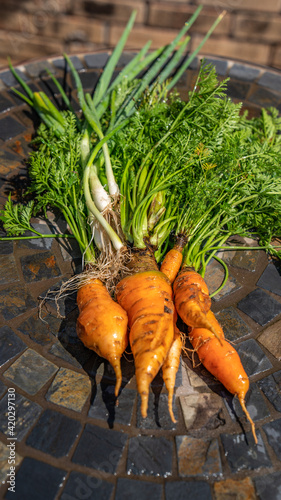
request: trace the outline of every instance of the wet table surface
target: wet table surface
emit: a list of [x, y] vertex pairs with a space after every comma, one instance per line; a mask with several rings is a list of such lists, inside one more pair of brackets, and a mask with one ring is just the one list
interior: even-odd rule
[[[48, 296], [38, 318], [38, 297], [44, 297], [50, 288], [55, 290], [67, 279], [82, 267], [79, 252], [75, 245], [68, 242], [59, 243], [55, 238], [0, 243], [0, 424], [1, 498], [24, 500], [83, 499], [115, 500], [134, 499], [174, 500], [277, 499], [281, 499], [281, 278], [280, 263], [261, 250], [229, 251], [220, 255], [229, 267], [229, 283], [212, 299], [212, 308], [224, 329], [226, 337], [238, 351], [251, 384], [245, 403], [257, 427], [258, 445], [254, 445], [250, 429], [237, 400], [200, 365], [194, 367], [190, 359], [184, 355], [177, 375], [174, 406], [177, 423], [172, 424], [167, 409], [167, 395], [160, 372], [152, 383], [147, 420], [141, 418], [131, 353], [122, 359], [123, 381], [117, 407], [114, 397], [114, 375], [111, 367], [94, 353], [84, 347], [77, 337], [75, 326], [77, 315], [75, 293], [59, 301], [60, 317], [57, 313], [54, 295]], [[26, 160], [37, 119], [12, 91], [11, 86], [18, 86], [10, 71], [0, 72], [0, 203], [4, 204], [9, 192], [18, 198], [26, 184]], [[251, 116], [257, 115], [261, 106], [281, 107], [281, 75], [277, 71], [220, 59], [209, 59], [215, 64], [220, 78], [229, 76], [228, 93], [236, 101], [243, 101]], [[65, 69], [63, 58], [28, 64], [17, 69], [33, 89], [41, 89], [60, 104], [60, 96], [54, 94], [53, 84], [45, 71], [46, 65], [68, 89], [75, 107], [79, 109], [70, 74]], [[108, 57], [107, 53], [71, 57], [87, 91], [92, 89]], [[211, 292], [218, 288], [223, 278], [223, 268], [214, 260], [208, 265], [206, 279]], [[48, 221], [34, 220], [34, 227], [49, 235], [63, 223], [50, 213]], [[196, 75], [198, 60], [181, 78], [179, 90], [184, 98]], [[14, 401], [15, 429], [8, 419], [8, 401]], [[131, 54], [125, 53], [121, 58], [120, 67], [130, 59]], [[12, 489], [14, 478], [10, 460], [15, 466], [15, 493]], [[245, 240], [243, 245], [255, 245], [254, 240]]]

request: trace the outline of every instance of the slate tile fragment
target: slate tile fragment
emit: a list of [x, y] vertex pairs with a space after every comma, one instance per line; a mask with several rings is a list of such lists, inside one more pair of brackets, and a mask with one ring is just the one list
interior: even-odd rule
[[0, 366], [1, 366], [21, 352], [25, 350], [27, 346], [12, 330], [9, 326], [3, 326], [0, 330]]
[[5, 141], [9, 140], [24, 132], [25, 130], [25, 126], [20, 123], [19, 121], [12, 117], [13, 116], [7, 115], [9, 116], [6, 116], [0, 120], [0, 138], [4, 140]]
[[[8, 462], [10, 455], [10, 451], [6, 444], [5, 442], [5, 444], [0, 441], [0, 484], [4, 484], [5, 483], [8, 476], [7, 475], [10, 471], [10, 465]], [[21, 463], [22, 459], [22, 458], [16, 451], [15, 456], [15, 464], [12, 464], [16, 467]]]
[[[22, 248], [50, 250], [52, 245], [53, 239], [52, 237], [48, 237], [44, 238], [40, 238], [21, 240], [17, 241], [17, 247]], [[54, 230], [52, 230], [47, 224], [41, 223], [31, 223], [32, 227], [41, 234], [46, 235], [50, 235], [54, 234]], [[30, 232], [25, 232], [25, 236], [34, 236], [34, 233]]]
[[49, 354], [50, 353], [57, 357], [66, 361], [75, 367], [80, 368], [82, 367], [81, 363], [78, 362], [63, 346], [60, 342], [55, 342], [51, 347], [49, 350]]
[[30, 282], [39, 281], [44, 279], [48, 279], [59, 276], [61, 273], [56, 261], [55, 257], [52, 253], [48, 252], [44, 252], [37, 254], [24, 256], [20, 258], [22, 270], [26, 282]]
[[116, 423], [120, 423], [124, 425], [130, 425], [134, 406], [136, 398], [136, 391], [131, 389], [122, 389], [118, 397], [118, 406], [116, 403], [116, 398], [114, 394], [115, 389], [115, 385], [107, 384], [101, 382], [101, 383], [96, 386], [95, 394], [88, 413], [88, 417], [100, 419], [107, 422], [111, 428]]
[[[38, 404], [32, 401], [17, 393], [15, 395], [15, 399], [11, 400], [14, 404], [14, 409], [16, 417], [15, 438], [16, 436], [17, 441], [21, 441], [25, 437], [29, 430], [34, 424], [37, 420], [39, 416], [42, 411], [42, 407]], [[8, 419], [8, 393], [1, 401], [0, 404], [0, 428], [1, 432], [5, 434], [9, 437], [7, 425]]]
[[238, 480], [230, 479], [230, 478], [223, 481], [215, 482], [214, 487], [215, 500], [233, 500], [234, 498], [238, 500], [256, 500], [255, 488], [252, 481], [250, 477], [246, 477]]
[[264, 476], [259, 475], [253, 479], [259, 500], [280, 500], [281, 496], [281, 476], [280, 471], [276, 471], [276, 472], [264, 475]]
[[214, 393], [193, 393], [185, 396], [181, 396], [180, 399], [181, 406], [185, 423], [186, 429], [194, 435], [195, 433], [199, 435], [202, 433], [202, 430], [210, 430], [215, 429], [225, 424], [225, 420], [223, 417], [223, 405], [221, 397]]
[[[9, 255], [13, 253], [13, 241], [0, 241], [0, 255]], [[3, 237], [5, 236], [4, 232], [0, 231], [0, 236]], [[1, 155], [0, 157], [0, 162], [1, 160]]]
[[279, 73], [275, 73], [271, 71], [264, 71], [258, 82], [260, 86], [266, 87], [272, 90], [276, 90], [276, 91], [280, 92], [281, 86], [281, 78]]
[[226, 457], [232, 472], [235, 473], [246, 469], [251, 470], [258, 469], [261, 467], [271, 467], [271, 462], [266, 450], [263, 440], [259, 431], [256, 431], [258, 442], [259, 444], [255, 445], [253, 436], [251, 432], [244, 434], [236, 434], [232, 435], [228, 434], [221, 434], [221, 438]]
[[278, 104], [280, 100], [280, 93], [268, 89], [264, 87], [259, 86], [251, 94], [248, 98], [248, 101], [263, 108], [267, 108], [271, 106], [276, 107]]
[[12, 319], [37, 306], [37, 302], [33, 298], [27, 289], [21, 284], [17, 284], [12, 286], [8, 286], [0, 290], [0, 312], [6, 320]]
[[145, 436], [138, 436], [130, 439], [129, 444], [127, 460], [127, 474], [144, 475], [148, 475], [164, 477], [170, 476], [172, 472], [172, 463], [173, 445], [171, 441], [163, 437]]
[[80, 422], [48, 408], [41, 416], [35, 426], [32, 430], [26, 441], [27, 445], [56, 457], [63, 457], [67, 456], [69, 452], [80, 432], [82, 427]]
[[58, 369], [58, 367], [33, 350], [28, 348], [4, 373], [4, 377], [10, 380], [26, 392], [32, 395], [36, 394], [50, 379]]
[[107, 62], [109, 57], [109, 53], [105, 52], [101, 52], [99, 53], [91, 54], [87, 54], [83, 57], [86, 63], [89, 68], [95, 68], [99, 69], [104, 67]]
[[[172, 422], [168, 409], [168, 394], [159, 392], [154, 394], [149, 392], [147, 416], [144, 420], [141, 415], [141, 399], [138, 394], [137, 417], [137, 427], [143, 429], [159, 429], [172, 430], [176, 429], [176, 423]], [[174, 414], [176, 421], [178, 418], [178, 413], [175, 401], [175, 397], [173, 397], [173, 405], [172, 405]]]
[[[248, 391], [245, 398], [246, 406], [253, 421], [258, 421], [267, 417], [271, 414], [268, 409], [264, 398], [261, 392], [255, 383], [251, 383]], [[224, 401], [232, 420], [243, 419], [241, 420], [246, 421], [246, 417], [239, 402], [238, 398], [227, 392], [223, 390]]]
[[165, 499], [168, 500], [212, 500], [212, 497], [210, 485], [204, 481], [172, 481], [170, 482], [166, 482], [165, 487]]
[[243, 366], [248, 376], [256, 375], [265, 371], [272, 368], [272, 364], [254, 339], [249, 339], [240, 343], [236, 348], [241, 360]]
[[116, 470], [124, 449], [128, 437], [125, 433], [109, 429], [103, 428], [94, 425], [86, 424], [83, 432], [72, 458], [72, 462], [89, 467], [93, 468], [100, 471], [105, 471], [111, 474], [115, 474]]
[[[53, 59], [52, 62], [53, 64], [56, 68], [68, 71], [70, 71], [70, 67], [69, 66], [64, 58], [56, 58], [58, 59]], [[70, 59], [74, 66], [77, 71], [78, 71], [84, 68], [82, 62], [78, 56], [70, 56]]]
[[135, 500], [145, 500], [149, 499], [158, 500], [162, 500], [162, 496], [163, 486], [160, 484], [147, 481], [142, 481], [134, 479], [122, 478], [118, 478], [115, 496], [115, 500], [131, 500], [132, 498]]
[[9, 254], [11, 255], [0, 256], [0, 285], [8, 283], [11, 283], [19, 281], [19, 276], [16, 263], [14, 256], [15, 255]]
[[0, 113], [8, 111], [13, 107], [14, 107], [14, 103], [9, 99], [2, 93], [0, 93]]
[[38, 344], [43, 345], [49, 345], [53, 342], [54, 338], [59, 330], [61, 322], [59, 318], [49, 315], [43, 318], [44, 321], [39, 317], [37, 312], [18, 325], [17, 329], [22, 333]]
[[223, 251], [223, 260], [227, 263], [231, 264], [231, 265], [240, 269], [244, 269], [248, 271], [254, 272], [256, 269], [259, 257], [259, 251], [255, 250], [243, 250]]
[[[5, 84], [8, 88], [9, 87], [16, 85], [18, 82], [9, 68], [8, 70], [2, 71], [1, 72], [1, 79]], [[29, 80], [28, 79], [28, 78], [25, 73], [24, 73], [20, 70], [17, 68], [15, 68], [16, 73], [25, 81]]]
[[[99, 78], [99, 73], [95, 71], [91, 71], [87, 70], [89, 71], [79, 73], [80, 79], [81, 80], [84, 91], [88, 91], [93, 92], [96, 86], [97, 82]], [[73, 75], [71, 75], [71, 77], [73, 88], [75, 84], [75, 83]]]
[[260, 289], [257, 289], [250, 293], [238, 303], [237, 307], [255, 321], [263, 327], [281, 313], [281, 304], [272, 297], [267, 293]]
[[[209, 264], [206, 269], [206, 273], [204, 278], [207, 284], [210, 294], [214, 292], [219, 288], [223, 281], [225, 273], [223, 268], [217, 261], [213, 259]], [[223, 288], [213, 298], [214, 301], [219, 301], [220, 299], [241, 288], [241, 286], [234, 277], [230, 274], [227, 282]]]
[[231, 78], [235, 78], [239, 80], [242, 80], [251, 82], [255, 80], [259, 75], [260, 74], [260, 70], [256, 68], [242, 64], [236, 63], [234, 64], [233, 64], [229, 71], [229, 75]]
[[273, 449], [278, 459], [281, 460], [281, 418], [269, 423], [268, 423], [262, 426], [267, 436], [268, 441], [270, 445]]
[[280, 268], [279, 268], [275, 265], [273, 263], [269, 263], [258, 281], [256, 285], [260, 287], [270, 291], [280, 296], [281, 296], [281, 277]]
[[272, 374], [258, 382], [258, 385], [261, 389], [270, 402], [274, 407], [277, 411], [281, 412], [281, 370]]
[[225, 335], [225, 338], [229, 341], [234, 341], [244, 337], [248, 335], [252, 332], [250, 328], [242, 319], [234, 307], [229, 307], [220, 311], [215, 315], [217, 319], [222, 327]]
[[29, 457], [25, 457], [20, 468], [16, 474], [16, 487], [15, 492], [7, 492], [5, 498], [8, 500], [50, 500], [56, 498], [57, 494], [66, 475], [66, 471], [56, 467], [47, 464]]
[[74, 471], [70, 473], [62, 494], [59, 500], [79, 500], [85, 499], [92, 500], [90, 499], [105, 500], [111, 500], [112, 496], [112, 492], [114, 488], [114, 484], [104, 480], [99, 477], [95, 477], [84, 474], [79, 472]]
[[230, 80], [227, 84], [227, 95], [232, 98], [238, 99], [245, 100], [247, 95], [250, 88], [250, 84], [244, 81], [244, 82], [240, 81]]
[[218, 477], [222, 475], [222, 467], [217, 439], [200, 439], [185, 435], [186, 436], [176, 436], [178, 467], [179, 475], [182, 477], [196, 476], [197, 477]]
[[60, 406], [73, 410], [80, 413], [91, 391], [91, 384], [89, 378], [84, 375], [65, 368], [60, 368], [53, 381], [45, 397], [49, 401]]
[[275, 323], [264, 330], [259, 336], [257, 340], [276, 358], [281, 362], [281, 343], [280, 339], [281, 325], [281, 319]]

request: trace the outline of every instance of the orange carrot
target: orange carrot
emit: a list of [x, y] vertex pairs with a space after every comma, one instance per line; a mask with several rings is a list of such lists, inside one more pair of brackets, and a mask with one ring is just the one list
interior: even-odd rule
[[192, 268], [188, 267], [184, 267], [180, 272], [175, 280], [173, 289], [174, 291], [174, 301], [177, 312], [181, 318], [188, 326], [192, 327], [207, 328], [219, 339], [219, 335], [214, 324], [209, 319], [207, 316], [211, 306], [211, 300], [209, 296], [209, 292], [206, 284], [203, 278]]
[[184, 246], [186, 242], [186, 238], [179, 237], [177, 242], [173, 248], [167, 253], [162, 263], [160, 270], [162, 272], [168, 277], [171, 283], [173, 283], [180, 269], [182, 262], [183, 256], [182, 254]]
[[99, 279], [94, 279], [89, 283], [84, 285], [78, 290], [77, 301], [80, 314], [77, 320], [77, 332], [78, 336], [85, 346], [94, 351], [100, 356], [108, 360], [114, 369], [116, 377], [115, 395], [117, 398], [122, 382], [122, 377], [120, 361], [123, 353], [128, 345], [128, 333], [127, 329], [128, 321], [127, 313], [123, 310], [121, 306], [112, 299], [106, 288]]
[[236, 350], [222, 337], [218, 340], [210, 331], [204, 328], [192, 328], [189, 337], [192, 345], [196, 351], [200, 360], [206, 369], [223, 384], [230, 393], [237, 395], [242, 408], [251, 425], [253, 436], [257, 444], [257, 438], [255, 430], [255, 425], [248, 412], [245, 405], [245, 397], [249, 387], [249, 381], [246, 373], [243, 367], [239, 356]]
[[123, 279], [116, 287], [116, 296], [119, 303], [127, 312], [130, 330], [129, 339], [135, 363], [135, 372], [138, 391], [141, 397], [141, 413], [144, 418], [147, 416], [149, 389], [150, 384], [158, 372], [166, 358], [173, 341], [174, 335], [174, 326], [173, 322], [174, 310], [174, 306], [172, 298], [172, 289], [168, 279], [164, 274], [156, 270], [147, 270], [149, 271], [139, 272]]
[[177, 372], [179, 367], [182, 348], [182, 341], [181, 334], [179, 330], [176, 325], [176, 319], [174, 325], [174, 337], [173, 342], [166, 358], [163, 364], [162, 369], [163, 379], [165, 383], [168, 393], [168, 407], [171, 419], [175, 424], [176, 420], [173, 411], [172, 407], [174, 390], [176, 377]]

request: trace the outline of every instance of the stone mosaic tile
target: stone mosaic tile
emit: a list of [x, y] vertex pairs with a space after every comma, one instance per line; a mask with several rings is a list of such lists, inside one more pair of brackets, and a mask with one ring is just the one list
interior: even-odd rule
[[256, 68], [242, 64], [236, 63], [230, 68], [229, 73], [230, 78], [235, 78], [239, 80], [242, 80], [251, 82], [255, 80], [259, 75], [260, 74], [260, 70]]
[[256, 500], [255, 488], [252, 481], [250, 477], [246, 477], [238, 480], [228, 479], [222, 481], [214, 483], [214, 500], [230, 500], [234, 499], [245, 500]]
[[78, 362], [59, 342], [57, 342], [53, 344], [49, 350], [49, 354], [50, 353], [59, 358], [62, 359], [75, 367], [80, 368], [82, 367], [81, 363]]
[[[52, 62], [55, 67], [59, 69], [70, 71], [70, 69], [66, 62], [64, 58], [56, 58], [58, 59], [53, 59]], [[84, 69], [84, 67], [79, 57], [77, 56], [70, 56], [70, 59], [74, 66], [77, 71]]]
[[280, 74], [272, 72], [273, 71], [265, 71], [260, 78], [258, 83], [262, 86], [268, 88], [272, 90], [280, 91], [281, 87], [281, 78]]
[[100, 500], [111, 500], [112, 496], [112, 492], [115, 485], [98, 477], [89, 476], [79, 472], [71, 472], [68, 478], [62, 494], [59, 500], [78, 500], [82, 499], [89, 500], [93, 499]]
[[[0, 255], [9, 255], [13, 253], [13, 241], [0, 241]], [[0, 236], [2, 237], [4, 236], [4, 232], [0, 231]], [[0, 159], [1, 161], [1, 156]]]
[[[43, 249], [50, 250], [53, 242], [53, 238], [48, 237], [46, 238], [39, 238], [27, 240], [19, 240], [17, 243], [17, 247], [20, 248], [39, 249]], [[50, 227], [46, 224], [42, 223], [32, 223], [32, 227], [38, 232], [42, 234], [50, 235], [54, 233]], [[32, 236], [32, 232], [28, 232], [24, 235], [27, 236]]]
[[255, 250], [238, 250], [236, 251], [224, 251], [222, 255], [223, 260], [227, 263], [231, 264], [231, 265], [240, 269], [244, 269], [253, 272], [256, 270], [257, 263], [259, 258], [260, 252]]
[[281, 412], [281, 370], [267, 377], [262, 380], [258, 382], [258, 385], [261, 389], [270, 402], [274, 407], [277, 411]]
[[28, 157], [32, 150], [32, 148], [30, 144], [31, 138], [32, 140], [31, 134], [26, 133], [23, 137], [22, 135], [9, 145], [10, 149], [18, 155], [24, 159]]
[[265, 289], [270, 291], [280, 296], [281, 296], [281, 275], [280, 268], [277, 268], [273, 263], [269, 263], [257, 283], [257, 287], [258, 286]]
[[206, 65], [211, 64], [214, 66], [217, 74], [222, 76], [226, 75], [228, 67], [228, 62], [227, 60], [223, 60], [206, 57], [205, 61]]
[[171, 441], [163, 437], [145, 436], [138, 436], [130, 439], [129, 444], [127, 460], [127, 474], [160, 476], [165, 477], [170, 476], [172, 472], [172, 463], [173, 445]]
[[121, 432], [99, 427], [94, 425], [86, 424], [84, 430], [74, 453], [72, 460], [75, 463], [96, 469], [100, 471], [105, 471], [114, 475], [127, 441], [127, 434]]
[[1, 366], [21, 352], [27, 348], [26, 344], [13, 332], [11, 328], [7, 326], [3, 326], [0, 330], [0, 366]]
[[212, 500], [211, 488], [207, 482], [203, 481], [173, 481], [165, 483], [165, 500], [189, 500]]
[[1, 167], [1, 174], [3, 174], [20, 167], [21, 165], [20, 159], [18, 155], [7, 149], [5, 149], [1, 147], [0, 153]]
[[[225, 274], [224, 270], [220, 264], [215, 260], [213, 259], [207, 267], [205, 276], [204, 278], [207, 284], [210, 294], [214, 292], [219, 288], [223, 281]], [[241, 288], [241, 286], [234, 277], [233, 278], [230, 273], [228, 281], [221, 291], [216, 294], [213, 298], [214, 301], [217, 301], [235, 291]]]
[[277, 321], [277, 322], [270, 326], [260, 334], [257, 340], [260, 343], [276, 358], [277, 358], [279, 362], [281, 359], [281, 345], [280, 338], [281, 324], [281, 320]]
[[[137, 427], [143, 429], [159, 429], [172, 430], [176, 429], [176, 423], [172, 422], [170, 415], [168, 411], [168, 395], [165, 393], [160, 393], [158, 392], [154, 394], [150, 393], [149, 395], [147, 416], [146, 419], [142, 418], [140, 409], [141, 405], [141, 399], [138, 394], [137, 411]], [[174, 415], [176, 420], [178, 420], [178, 413], [177, 408], [174, 396], [173, 401], [173, 409]]]
[[258, 87], [248, 98], [248, 101], [261, 107], [266, 108], [271, 106], [276, 107], [278, 104], [280, 100], [280, 94], [262, 87]]
[[268, 424], [263, 425], [263, 430], [265, 431], [269, 444], [273, 449], [278, 459], [281, 460], [281, 418], [272, 422], [266, 423]]
[[262, 476], [260, 475], [252, 479], [253, 480], [259, 500], [280, 500], [281, 484], [281, 475], [279, 471], [273, 473]]
[[58, 369], [58, 367], [33, 350], [28, 348], [4, 373], [4, 377], [10, 380], [27, 393], [33, 395], [37, 393], [50, 379]]
[[55, 336], [57, 336], [61, 323], [61, 319], [50, 315], [47, 316], [42, 319], [38, 318], [38, 312], [31, 316], [26, 320], [18, 325], [17, 328], [20, 332], [27, 336], [32, 340], [37, 343], [41, 345], [50, 345], [53, 341]]
[[[99, 74], [98, 72], [94, 71], [89, 71], [85, 72], [80, 72], [79, 76], [81, 80], [84, 91], [90, 90], [88, 91], [92, 92], [95, 88], [100, 75]], [[72, 74], [71, 77], [73, 87], [75, 86], [75, 82]]]
[[232, 80], [231, 80], [227, 82], [227, 95], [232, 98], [241, 100], [245, 100], [250, 88], [250, 83]]
[[61, 273], [56, 261], [55, 257], [52, 253], [48, 252], [44, 252], [37, 254], [24, 256], [20, 258], [22, 270], [24, 277], [24, 281], [29, 282], [40, 281], [40, 280], [53, 278], [59, 276]]
[[37, 307], [37, 301], [35, 301], [27, 289], [21, 284], [17, 285], [8, 286], [0, 290], [0, 312], [6, 320], [10, 320], [31, 309]]
[[[246, 406], [253, 421], [258, 421], [268, 417], [270, 413], [263, 396], [255, 383], [251, 383], [245, 399], [246, 403]], [[237, 418], [246, 421], [246, 418], [239, 402], [238, 398], [223, 390], [222, 396], [224, 397], [224, 402], [231, 417], [234, 422]]]
[[26, 441], [27, 445], [51, 455], [54, 457], [63, 457], [67, 456], [78, 436], [82, 428], [81, 423], [60, 413], [47, 408], [41, 416], [35, 426], [32, 430]]
[[258, 442], [256, 446], [251, 432], [246, 433], [246, 435], [242, 434], [236, 434], [232, 435], [228, 434], [221, 434], [221, 438], [226, 457], [232, 472], [235, 473], [245, 469], [250, 470], [258, 469], [261, 467], [271, 467], [271, 462], [266, 450], [263, 440], [259, 431], [256, 431]]
[[84, 57], [86, 64], [89, 68], [95, 68], [99, 69], [104, 67], [108, 60], [109, 56], [110, 55], [106, 52], [99, 52], [101, 53], [91, 54], [86, 54]]
[[41, 77], [45, 74], [48, 74], [46, 70], [53, 71], [53, 68], [51, 64], [46, 60], [42, 61], [38, 61], [29, 63], [25, 65], [25, 69], [28, 75], [33, 78], [40, 77]]
[[243, 366], [248, 376], [256, 375], [265, 371], [272, 368], [272, 364], [254, 339], [249, 339], [240, 343], [236, 348], [241, 360]]
[[125, 67], [137, 54], [137, 52], [126, 52], [126, 51], [122, 53], [118, 61], [118, 65], [117, 63], [118, 68]]
[[[78, 313], [77, 303], [76, 300], [77, 292], [69, 293], [64, 297], [58, 298], [59, 293], [62, 285], [66, 282], [66, 279], [62, 279], [56, 282], [54, 286], [48, 287], [48, 289], [40, 294], [40, 299], [44, 301], [45, 308], [47, 311], [51, 308], [52, 312], [55, 311], [55, 315], [58, 315], [65, 319], [64, 323], [72, 323], [77, 321]], [[68, 316], [75, 308], [76, 314], [74, 312], [74, 317]]]
[[[25, 437], [29, 430], [34, 424], [37, 420], [39, 416], [42, 411], [42, 407], [38, 404], [34, 402], [29, 400], [23, 396], [16, 393], [14, 399], [9, 400], [16, 404], [14, 406], [13, 404], [16, 417], [15, 438], [16, 436], [17, 441], [21, 441]], [[1, 432], [9, 436], [9, 433], [7, 428], [8, 416], [8, 393], [1, 401], [0, 404], [0, 428]]]
[[2, 93], [0, 93], [0, 113], [8, 111], [13, 107], [14, 107], [14, 103], [9, 99]]
[[26, 456], [23, 461], [21, 466], [16, 475], [16, 487], [15, 492], [8, 492], [4, 498], [8, 500], [50, 500], [55, 498], [66, 476], [66, 471]]
[[15, 120], [12, 116], [8, 115], [0, 120], [0, 138], [5, 141], [9, 140], [24, 132], [25, 128], [19, 121]]
[[60, 368], [53, 381], [45, 397], [49, 401], [60, 406], [73, 410], [77, 412], [81, 412], [86, 401], [91, 392], [91, 383], [88, 377], [84, 375], [65, 368]]
[[220, 311], [215, 315], [217, 319], [222, 327], [225, 335], [225, 338], [229, 341], [234, 341], [244, 337], [252, 333], [252, 331], [248, 325], [244, 322], [234, 307], [229, 307]]
[[[9, 87], [13, 86], [18, 83], [16, 79], [10, 70], [4, 70], [6, 71], [1, 71], [0, 79], [1, 77], [1, 79], [7, 87]], [[15, 68], [16, 73], [25, 81], [29, 80], [28, 79], [27, 75], [17, 68]]]
[[15, 282], [19, 281], [19, 276], [16, 263], [14, 256], [12, 254], [8, 255], [0, 256], [0, 285], [3, 284]]
[[[9, 460], [10, 453], [9, 449], [6, 444], [5, 444], [0, 441], [0, 484], [4, 484], [6, 480], [8, 477], [7, 475], [10, 471], [10, 465], [8, 462], [8, 458]], [[16, 452], [15, 457], [15, 464], [12, 465], [16, 467], [22, 462], [22, 457]], [[9, 486], [9, 484], [6, 485]]]
[[224, 425], [225, 421], [223, 417], [223, 403], [221, 397], [214, 393], [195, 393], [179, 397], [186, 428], [191, 433], [200, 435], [203, 430], [212, 430]]
[[149, 499], [158, 500], [162, 500], [163, 486], [158, 483], [154, 483], [147, 481], [143, 481], [125, 478], [118, 478], [115, 496], [115, 500], [130, 500], [134, 497], [134, 500], [145, 500]]
[[281, 304], [272, 297], [267, 293], [260, 289], [257, 289], [250, 293], [238, 303], [237, 307], [246, 314], [252, 319], [262, 326], [264, 326], [271, 321], [277, 316], [281, 313]]
[[111, 428], [116, 422], [124, 425], [130, 425], [134, 406], [136, 398], [136, 391], [131, 389], [123, 389], [118, 397], [118, 404], [116, 404], [116, 398], [114, 394], [115, 389], [115, 385], [102, 383], [96, 386], [95, 394], [88, 413], [88, 417], [100, 419], [107, 422]]
[[217, 439], [210, 440], [208, 439], [200, 439], [189, 436], [176, 436], [177, 455], [178, 463], [178, 469], [180, 477], [187, 477], [191, 476], [202, 477], [206, 476], [206, 478], [213, 477], [218, 477], [222, 475], [222, 467]]

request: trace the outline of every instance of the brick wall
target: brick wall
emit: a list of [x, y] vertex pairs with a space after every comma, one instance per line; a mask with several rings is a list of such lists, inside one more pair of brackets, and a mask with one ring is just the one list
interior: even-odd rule
[[222, 10], [226, 9], [227, 13], [206, 45], [201, 53], [228, 57], [270, 66], [281, 69], [281, 0], [195, 0], [191, 1], [151, 0], [1, 0], [0, 11], [0, 68], [6, 67], [7, 55], [11, 57], [14, 64], [49, 56], [60, 55], [65, 51], [70, 54], [106, 49], [115, 45], [133, 9], [138, 11], [134, 29], [128, 41], [127, 48], [140, 48], [148, 39], [152, 39], [152, 47], [158, 47], [170, 41], [200, 3], [204, 5], [202, 12], [190, 31], [192, 35], [191, 50], [197, 46], [212, 23]]

